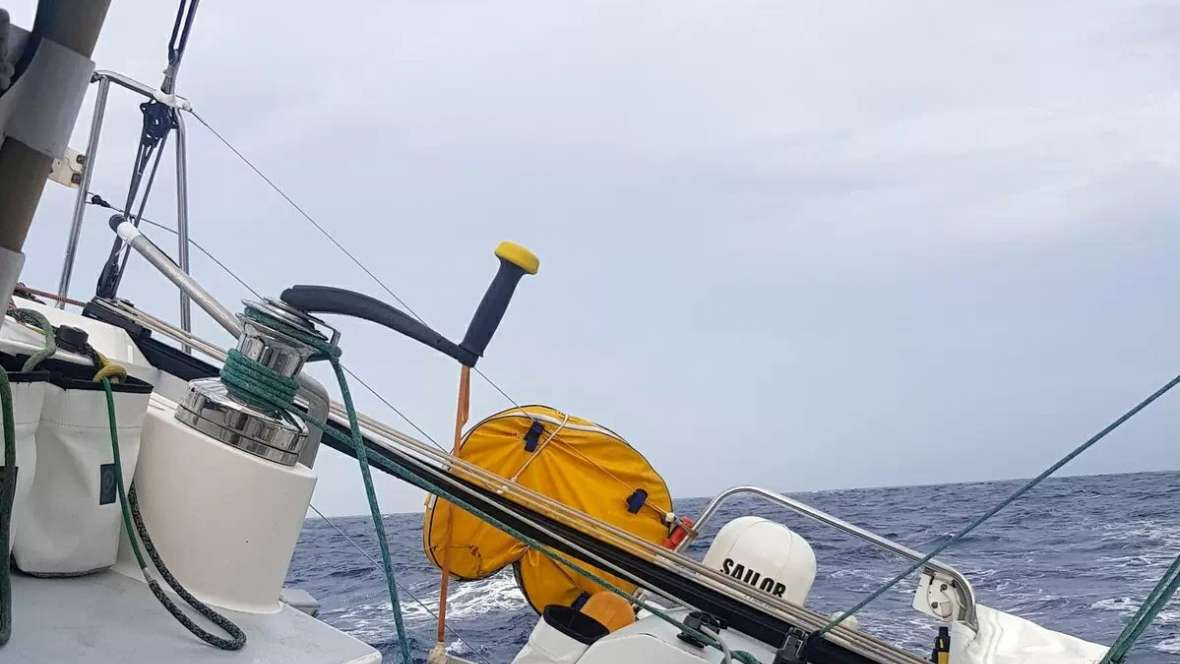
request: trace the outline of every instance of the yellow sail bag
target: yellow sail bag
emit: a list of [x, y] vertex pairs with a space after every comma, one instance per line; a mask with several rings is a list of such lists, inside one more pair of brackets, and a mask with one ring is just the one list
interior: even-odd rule
[[[464, 435], [458, 455], [462, 459], [648, 541], [659, 544], [667, 537], [673, 502], [665, 482], [642, 455], [617, 434], [594, 423], [543, 405], [507, 409], [483, 420]], [[480, 580], [513, 563], [517, 581], [527, 600], [538, 613], [549, 604], [569, 605], [602, 589], [596, 583], [532, 550], [502, 531], [444, 500], [432, 496], [424, 513], [423, 544], [428, 559], [441, 568], [449, 524], [449, 570], [460, 580]], [[632, 585], [593, 567], [589, 569], [629, 591]]]

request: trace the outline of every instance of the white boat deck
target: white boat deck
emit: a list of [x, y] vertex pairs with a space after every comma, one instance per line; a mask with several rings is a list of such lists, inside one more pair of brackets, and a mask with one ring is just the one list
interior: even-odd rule
[[7, 664], [90, 662], [94, 664], [149, 662], [176, 664], [217, 661], [257, 664], [378, 664], [382, 656], [373, 648], [285, 604], [278, 613], [263, 615], [226, 612], [247, 634], [247, 645], [238, 652], [220, 651], [196, 639], [164, 610], [143, 582], [109, 571], [82, 577], [43, 580], [13, 573], [13, 637], [0, 651], [0, 660]]

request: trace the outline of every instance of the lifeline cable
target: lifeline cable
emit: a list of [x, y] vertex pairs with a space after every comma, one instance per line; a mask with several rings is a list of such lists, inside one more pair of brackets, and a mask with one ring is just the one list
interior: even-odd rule
[[850, 609], [845, 611], [809, 636], [821, 636], [846, 619], [859, 611], [914, 572], [918, 570], [936, 556], [964, 537], [1004, 508], [1018, 499], [1045, 479], [1098, 442], [1149, 405], [1180, 383], [1180, 374], [1167, 383], [1102, 429], [1003, 500], [936, 547], [905, 570], [867, 596]]

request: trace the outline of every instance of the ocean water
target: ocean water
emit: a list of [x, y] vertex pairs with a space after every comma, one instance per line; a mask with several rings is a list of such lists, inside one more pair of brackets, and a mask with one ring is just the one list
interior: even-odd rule
[[[1050, 479], [942, 556], [970, 578], [981, 603], [1026, 617], [1045, 626], [1100, 643], [1110, 643], [1171, 562], [1180, 554], [1180, 471]], [[397, 661], [394, 625], [382, 575], [352, 542], [376, 559], [378, 553], [368, 516], [307, 520], [289, 572], [288, 584], [310, 591], [321, 603], [321, 619], [381, 649], [389, 661]], [[791, 496], [921, 551], [933, 547], [974, 516], [1011, 492], [1019, 482], [984, 483], [795, 493]], [[818, 575], [807, 605], [826, 614], [846, 608], [905, 567], [902, 560], [826, 527], [744, 497], [728, 503], [689, 550], [699, 560], [714, 532], [729, 519], [752, 513], [785, 523], [809, 540], [817, 557]], [[527, 638], [536, 620], [507, 570], [485, 581], [452, 585], [448, 622], [463, 638], [451, 648], [456, 654], [493, 664], [509, 662]], [[421, 552], [421, 514], [395, 514], [385, 517], [399, 582], [406, 590], [401, 599], [415, 654], [421, 662], [436, 638], [433, 612], [438, 598], [438, 573]], [[860, 628], [920, 653], [928, 653], [936, 630], [935, 623], [909, 608], [915, 585], [911, 579], [870, 606], [860, 616]], [[1146, 664], [1180, 663], [1180, 599], [1174, 599], [1140, 641], [1129, 661]], [[707, 501], [704, 497], [676, 501], [677, 512], [695, 517]]]

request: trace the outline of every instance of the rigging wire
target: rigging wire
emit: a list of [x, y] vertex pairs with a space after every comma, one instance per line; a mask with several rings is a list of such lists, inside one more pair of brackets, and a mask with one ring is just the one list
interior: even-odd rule
[[170, 94], [174, 92], [176, 76], [188, 42], [199, 0], [181, 0], [178, 9], [168, 46], [168, 67], [165, 73], [165, 78], [161, 88], [163, 92]]
[[[317, 221], [227, 139], [194, 110], [189, 109], [188, 112], [251, 170], [311, 224], [327, 239], [411, 315], [421, 323], [429, 327], [428, 323], [403, 299], [394, 292], [388, 285], [336, 239], [324, 226]], [[473, 367], [474, 371], [497, 392], [528, 417], [532, 419], [530, 414], [490, 377], [477, 367]], [[411, 423], [420, 433], [421, 429]]]
[[[333, 528], [354, 548], [373, 565], [374, 569], [380, 569], [381, 564], [345, 531], [336, 523], [326, 516], [312, 504], [309, 504], [310, 509]], [[408, 595], [421, 608], [437, 620], [437, 614], [424, 602], [413, 593], [406, 585], [399, 583], [399, 588]], [[453, 625], [448, 625], [449, 629], [455, 637], [486, 664], [490, 664], [471, 643], [467, 641]]]
[[404, 420], [406, 423], [423, 436], [436, 447], [445, 452], [450, 452], [438, 442], [406, 415], [366, 382], [347, 367], [343, 367], [345, 372], [352, 378], [358, 382], [369, 392], [391, 410]]
[[220, 133], [215, 129], [200, 115], [192, 110], [188, 111], [228, 149], [311, 224], [327, 239], [396, 301], [409, 313], [425, 325], [425, 321], [403, 300], [353, 254], [346, 248], [323, 226], [316, 220]]
[[[196, 112], [190, 109], [190, 113], [211, 133], [274, 191], [278, 194], [326, 238], [419, 322], [428, 327], [431, 326], [409, 304], [392, 290], [388, 285], [336, 239], [323, 225], [318, 222], [302, 207], [295, 202], [289, 195], [264, 173], [235, 146]], [[431, 436], [364, 381], [357, 377], [345, 366], [345, 371], [418, 432], [440, 449], [446, 450]], [[475, 372], [518, 411], [531, 421], [537, 422], [536, 418], [489, 376], [477, 366], [472, 366]]]
[[[187, 242], [216, 264], [240, 285], [247, 289], [256, 297], [261, 298], [262, 296], [221, 261], [196, 241], [190, 237]], [[126, 212], [117, 208], [92, 191], [87, 191], [90, 196], [88, 204], [113, 210], [122, 214], [126, 217]], [[175, 235], [177, 230], [139, 215], [138, 220], [142, 222]]]
[[[430, 327], [426, 320], [377, 275], [365, 265], [302, 207], [224, 136], [213, 127], [193, 109], [187, 109], [193, 116], [228, 149], [326, 238], [412, 316], [425, 326]], [[345, 371], [359, 382], [372, 394], [439, 449], [448, 451], [431, 436], [380, 394], [344, 366]], [[477, 366], [472, 366], [473, 371], [523, 415], [536, 424], [538, 420], [495, 381]]]
[[[447, 450], [429, 434], [367, 382], [348, 367], [344, 367], [345, 372], [388, 408], [426, 439], [441, 450]], [[262, 299], [262, 295], [224, 263], [190, 236], [187, 240], [190, 244], [213, 262], [240, 285], [249, 291], [258, 299]], [[99, 195], [92, 192], [87, 192], [92, 196], [87, 203], [121, 212]], [[140, 221], [175, 235], [177, 231], [170, 227], [141, 216]]]

